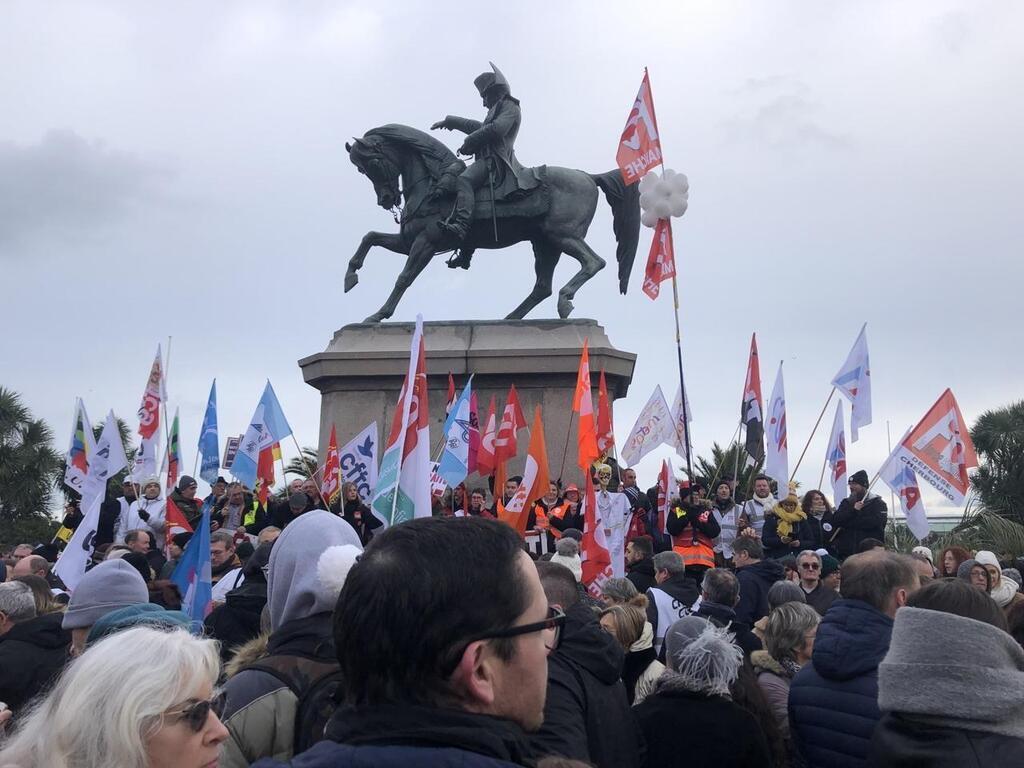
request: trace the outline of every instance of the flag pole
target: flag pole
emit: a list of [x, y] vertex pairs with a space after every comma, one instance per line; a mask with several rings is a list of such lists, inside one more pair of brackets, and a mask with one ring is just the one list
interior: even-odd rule
[[[708, 491], [710, 494], [714, 489], [716, 483], [721, 473], [721, 464], [717, 468], [709, 486]], [[737, 429], [733, 434], [730, 440], [729, 446], [732, 447], [736, 442], [737, 435], [741, 427], [738, 425]], [[738, 459], [737, 464], [738, 466]]]
[[833, 386], [827, 399], [820, 413], [808, 439], [802, 451], [795, 467], [790, 476], [789, 481], [793, 481], [819, 425], [837, 389]]
[[818, 489], [820, 491], [823, 484], [823, 480], [826, 469], [828, 462], [828, 451], [827, 449], [823, 463], [821, 473], [819, 478]]
[[[292, 432], [291, 436], [297, 450], [300, 462], [304, 462], [302, 451], [295, 436], [294, 432]], [[325, 505], [325, 509], [329, 510], [329, 506], [327, 502], [324, 498], [319, 484], [314, 481], [317, 490], [317, 494]], [[320, 472], [318, 467], [311, 476], [311, 480], [317, 472]], [[283, 454], [282, 456], [282, 464], [283, 462]]]
[[[674, 306], [674, 314], [676, 337], [677, 360], [682, 406], [683, 424], [685, 432], [686, 468], [688, 478], [692, 481], [693, 477], [691, 457], [692, 451], [689, 425], [688, 421], [687, 402], [683, 371], [683, 363], [681, 347], [681, 335], [679, 319], [679, 307], [677, 269], [674, 269], [672, 279]], [[669, 220], [669, 229], [671, 238], [671, 220]]]
[[568, 424], [565, 444], [564, 445], [563, 456], [561, 461], [558, 479], [559, 484], [561, 484], [562, 478], [564, 471], [566, 457], [571, 434], [571, 428], [573, 419], [575, 414], [575, 410], [570, 409], [570, 418]]
[[[888, 419], [886, 420], [887, 442], [887, 448], [890, 458], [892, 454], [891, 440], [890, 423]], [[890, 486], [890, 504], [895, 516], [895, 497], [892, 489]]]
[[745, 448], [740, 440], [743, 434], [744, 422], [741, 414], [740, 422], [737, 431], [735, 443], [736, 450], [734, 466], [733, 481], [731, 497], [735, 504], [735, 491], [738, 486], [739, 474], [739, 459], [741, 451], [745, 451]]
[[[163, 422], [162, 426], [166, 433], [167, 437], [165, 448], [165, 459], [166, 461], [171, 439], [170, 429], [171, 425], [168, 419], [167, 397], [161, 397], [161, 404], [163, 412]], [[162, 379], [162, 394], [166, 393], [167, 387], [172, 338], [169, 334], [168, 338], [167, 353], [163, 362]], [[162, 461], [159, 465], [162, 471]], [[168, 495], [172, 489], [168, 489]]]

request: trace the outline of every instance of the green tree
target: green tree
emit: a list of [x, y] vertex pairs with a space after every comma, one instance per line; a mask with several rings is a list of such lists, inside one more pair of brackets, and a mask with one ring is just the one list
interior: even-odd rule
[[[694, 473], [707, 484], [716, 483], [723, 478], [733, 478], [737, 479], [736, 494], [738, 500], [746, 499], [752, 487], [754, 477], [761, 472], [762, 465], [761, 461], [749, 466], [746, 462], [748, 457], [742, 444], [736, 441], [724, 449], [716, 442], [712, 444], [711, 458], [697, 456], [694, 463]], [[708, 496], [714, 494], [714, 488], [708, 488]], [[737, 475], [737, 465], [739, 470]]]
[[53, 491], [53, 478], [62, 466], [61, 457], [53, 448], [53, 432], [42, 419], [35, 419], [16, 392], [0, 386], [0, 529], [11, 528], [16, 521], [50, 521], [48, 511]]
[[303, 478], [308, 478], [317, 472], [319, 465], [318, 453], [316, 449], [308, 446], [301, 449], [301, 455], [291, 459], [285, 467], [285, 474], [297, 475]]
[[1002, 408], [986, 411], [977, 419], [970, 433], [979, 457], [979, 467], [972, 479], [972, 484], [987, 512], [1024, 524], [1024, 401], [1019, 401]]

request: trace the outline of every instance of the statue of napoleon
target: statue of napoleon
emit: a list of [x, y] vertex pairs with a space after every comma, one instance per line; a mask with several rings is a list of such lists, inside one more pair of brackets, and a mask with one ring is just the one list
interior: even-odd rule
[[399, 233], [367, 232], [349, 263], [345, 279], [346, 293], [358, 284], [358, 273], [371, 247], [378, 246], [408, 257], [385, 304], [365, 322], [378, 322], [391, 316], [405, 291], [437, 253], [456, 251], [447, 266], [469, 268], [475, 249], [500, 249], [528, 240], [533, 247], [536, 282], [531, 292], [506, 318], [520, 319], [553, 293], [553, 272], [563, 252], [580, 263], [580, 270], [558, 292], [557, 312], [563, 319], [571, 313], [576, 292], [605, 266], [605, 262], [585, 241], [601, 190], [612, 209], [620, 292], [626, 293], [639, 237], [640, 221], [639, 192], [636, 184], [626, 185], [618, 169], [600, 174], [553, 166], [522, 167], [513, 151], [521, 120], [521, 108], [502, 72], [493, 64], [473, 81], [488, 111], [482, 121], [448, 115], [430, 128], [456, 130], [466, 134], [457, 154], [475, 158], [469, 166], [429, 133], [394, 123], [372, 129], [346, 147], [354, 166], [372, 182], [379, 206], [394, 213]]

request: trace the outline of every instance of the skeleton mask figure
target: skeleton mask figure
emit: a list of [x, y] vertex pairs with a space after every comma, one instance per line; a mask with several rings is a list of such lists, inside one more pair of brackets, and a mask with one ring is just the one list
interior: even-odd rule
[[607, 493], [612, 477], [612, 471], [610, 466], [605, 464], [597, 465], [597, 477], [602, 491]]

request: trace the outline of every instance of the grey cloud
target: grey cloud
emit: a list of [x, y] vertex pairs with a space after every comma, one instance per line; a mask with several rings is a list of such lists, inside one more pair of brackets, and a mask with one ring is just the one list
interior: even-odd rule
[[824, 126], [818, 116], [822, 106], [813, 96], [810, 87], [798, 79], [783, 75], [775, 75], [762, 78], [749, 78], [732, 92], [740, 111], [736, 116], [719, 124], [723, 138], [727, 143], [765, 145], [778, 149], [802, 147], [810, 144], [833, 150], [845, 150], [853, 144], [849, 137]]
[[25, 146], [10, 142], [0, 142], [0, 256], [13, 250], [10, 246], [29, 241], [41, 236], [66, 238], [88, 236], [124, 215], [134, 205], [154, 198], [169, 173], [165, 168], [132, 154], [111, 149], [98, 141], [88, 141], [73, 131], [55, 130], [47, 133], [38, 144]]

